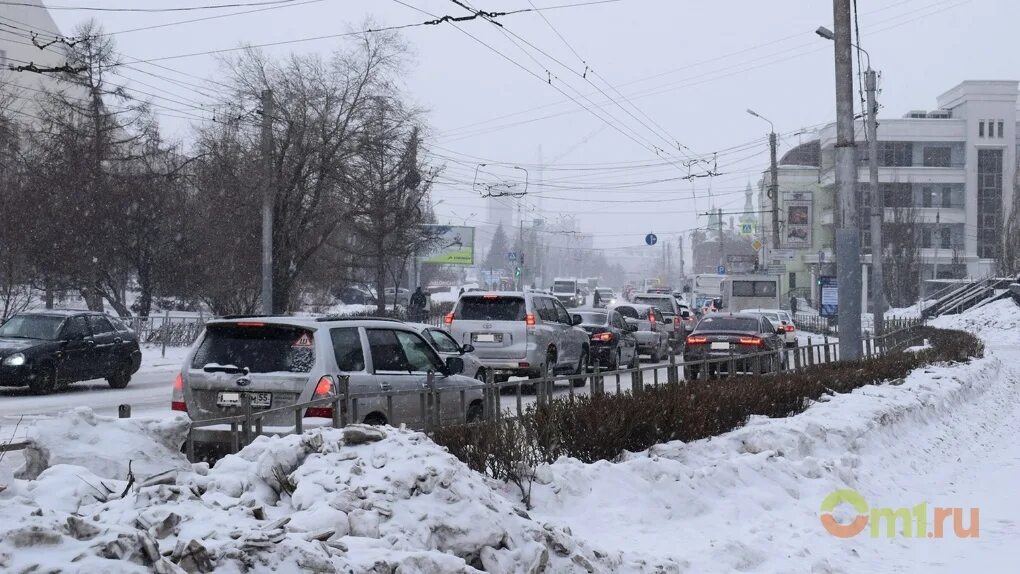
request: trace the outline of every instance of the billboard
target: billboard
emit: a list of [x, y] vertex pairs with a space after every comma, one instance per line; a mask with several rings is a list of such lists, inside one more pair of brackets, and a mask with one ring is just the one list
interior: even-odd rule
[[812, 247], [812, 219], [813, 209], [811, 192], [794, 192], [785, 194], [783, 205], [786, 218], [786, 224], [783, 239], [783, 246], [788, 249], [806, 249]]
[[426, 225], [432, 233], [434, 238], [430, 247], [422, 256], [421, 263], [470, 266], [474, 264], [474, 228], [461, 226]]

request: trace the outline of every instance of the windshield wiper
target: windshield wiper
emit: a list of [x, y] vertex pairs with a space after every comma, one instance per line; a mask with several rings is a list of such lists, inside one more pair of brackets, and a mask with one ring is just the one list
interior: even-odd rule
[[246, 367], [239, 367], [232, 365], [207, 364], [203, 367], [203, 371], [208, 373], [221, 372], [231, 374], [249, 374], [250, 370]]

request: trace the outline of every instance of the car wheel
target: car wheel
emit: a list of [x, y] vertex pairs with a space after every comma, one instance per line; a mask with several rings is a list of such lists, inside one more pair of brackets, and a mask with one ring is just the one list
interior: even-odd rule
[[486, 373], [487, 375], [485, 368], [479, 368], [474, 377], [474, 379], [475, 379], [481, 382], [486, 382]]
[[575, 373], [576, 377], [571, 380], [571, 384], [575, 387], [583, 387], [587, 382], [586, 374], [587, 374], [589, 362], [589, 354], [587, 351], [583, 351], [582, 355], [579, 361], [577, 369]]
[[34, 376], [29, 382], [29, 388], [35, 394], [40, 395], [47, 394], [55, 390], [57, 382], [56, 369], [54, 365], [44, 364], [39, 367]]
[[619, 349], [617, 349], [614, 360], [611, 366], [610, 370], [614, 371], [619, 370], [622, 364], [622, 351]]
[[128, 385], [131, 379], [131, 364], [128, 362], [124, 362], [111, 376], [106, 379], [110, 387], [116, 389], [123, 389]]
[[483, 404], [479, 401], [477, 401], [468, 406], [466, 417], [466, 423], [474, 423], [484, 421], [484, 411]]

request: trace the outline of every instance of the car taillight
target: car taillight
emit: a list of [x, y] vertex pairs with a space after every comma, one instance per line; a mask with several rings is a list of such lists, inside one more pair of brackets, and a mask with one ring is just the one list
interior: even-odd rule
[[756, 346], [760, 346], [763, 344], [763, 340], [758, 337], [742, 337], [737, 341], [742, 345]]
[[448, 326], [453, 324], [454, 318], [454, 312], [451, 311], [444, 316], [444, 324]]
[[172, 394], [171, 410], [176, 411], [187, 412], [187, 407], [185, 403], [184, 392], [184, 385], [182, 373], [178, 373], [174, 382]]
[[265, 327], [265, 322], [242, 321], [235, 324], [239, 327]]
[[785, 324], [784, 330], [787, 332], [794, 332], [795, 330], [795, 326], [793, 325], [787, 324], [786, 326]]
[[[334, 384], [332, 378], [328, 376], [324, 376], [319, 379], [312, 398], [314, 400], [334, 396]], [[333, 410], [331, 407], [311, 407], [306, 410], [305, 417], [326, 418], [332, 418]]]
[[601, 342], [611, 342], [614, 338], [613, 333], [609, 332], [603, 332], [601, 333], [597, 333], [592, 335], [591, 340]]
[[656, 322], [655, 316], [650, 314], [648, 317], [648, 322], [649, 320], [650, 324], [654, 326]]
[[694, 335], [688, 337], [686, 341], [688, 345], [706, 344], [708, 342], [708, 338], [705, 336], [692, 336]]
[[525, 318], [526, 326], [535, 326], [536, 324], [536, 318], [534, 314], [530, 313], [528, 313]]

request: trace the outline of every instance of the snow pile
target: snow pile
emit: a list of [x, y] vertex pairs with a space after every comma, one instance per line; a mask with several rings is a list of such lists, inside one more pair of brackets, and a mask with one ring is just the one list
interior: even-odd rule
[[141, 476], [148, 476], [167, 471], [189, 469], [190, 465], [179, 450], [187, 435], [188, 421], [182, 416], [164, 419], [121, 419], [99, 416], [88, 407], [80, 407], [55, 417], [36, 418], [26, 430], [26, 439], [30, 445], [24, 450], [25, 464], [17, 473], [18, 478], [35, 479], [48, 467], [62, 464], [80, 466], [103, 478], [127, 479], [130, 460], [134, 474]]
[[1020, 342], [1020, 307], [1010, 298], [993, 302], [957, 315], [945, 315], [938, 317], [931, 321], [931, 325], [939, 328], [963, 330], [974, 334], [991, 343]]
[[746, 426], [715, 438], [688, 443], [674, 442], [626, 456], [617, 463], [584, 464], [567, 458], [541, 469], [532, 494], [534, 516], [571, 528], [575, 534], [603, 547], [683, 563], [692, 572], [834, 572], [885, 571], [889, 564], [881, 562], [887, 547], [865, 536], [851, 540], [835, 539], [820, 526], [819, 505], [828, 494], [842, 488], [856, 489], [869, 500], [893, 499], [897, 507], [915, 503], [923, 481], [898, 483], [894, 477], [917, 475], [953, 444], [966, 452], [973, 437], [950, 430], [955, 425], [979, 433], [986, 417], [1005, 416], [1007, 402], [1000, 395], [1015, 393], [1016, 384], [1003, 384], [1003, 378], [1017, 378], [995, 356], [956, 366], [943, 365], [915, 371], [900, 384], [863, 387], [848, 394], [827, 397], [798, 416], [780, 419], [752, 418]]
[[677, 564], [629, 560], [620, 553], [600, 553], [574, 537], [569, 529], [536, 522], [472, 471], [420, 433], [355, 425], [344, 429], [319, 429], [297, 436], [261, 437], [237, 454], [222, 459], [211, 470], [204, 463], [180, 469], [178, 454], [166, 455], [159, 468], [176, 470], [153, 475], [140, 473], [141, 464], [132, 466], [131, 480], [119, 465], [82, 459], [108, 452], [127, 461], [146, 440], [152, 464], [166, 444], [162, 435], [149, 427], [128, 441], [122, 422], [76, 411], [50, 436], [80, 447], [84, 456], [73, 464], [52, 464], [32, 480], [14, 480], [0, 495], [0, 571], [28, 571], [73, 567], [77, 571], [132, 572], [194, 572], [225, 571], [284, 572], [418, 572], [422, 573], [491, 572], [679, 572]]

